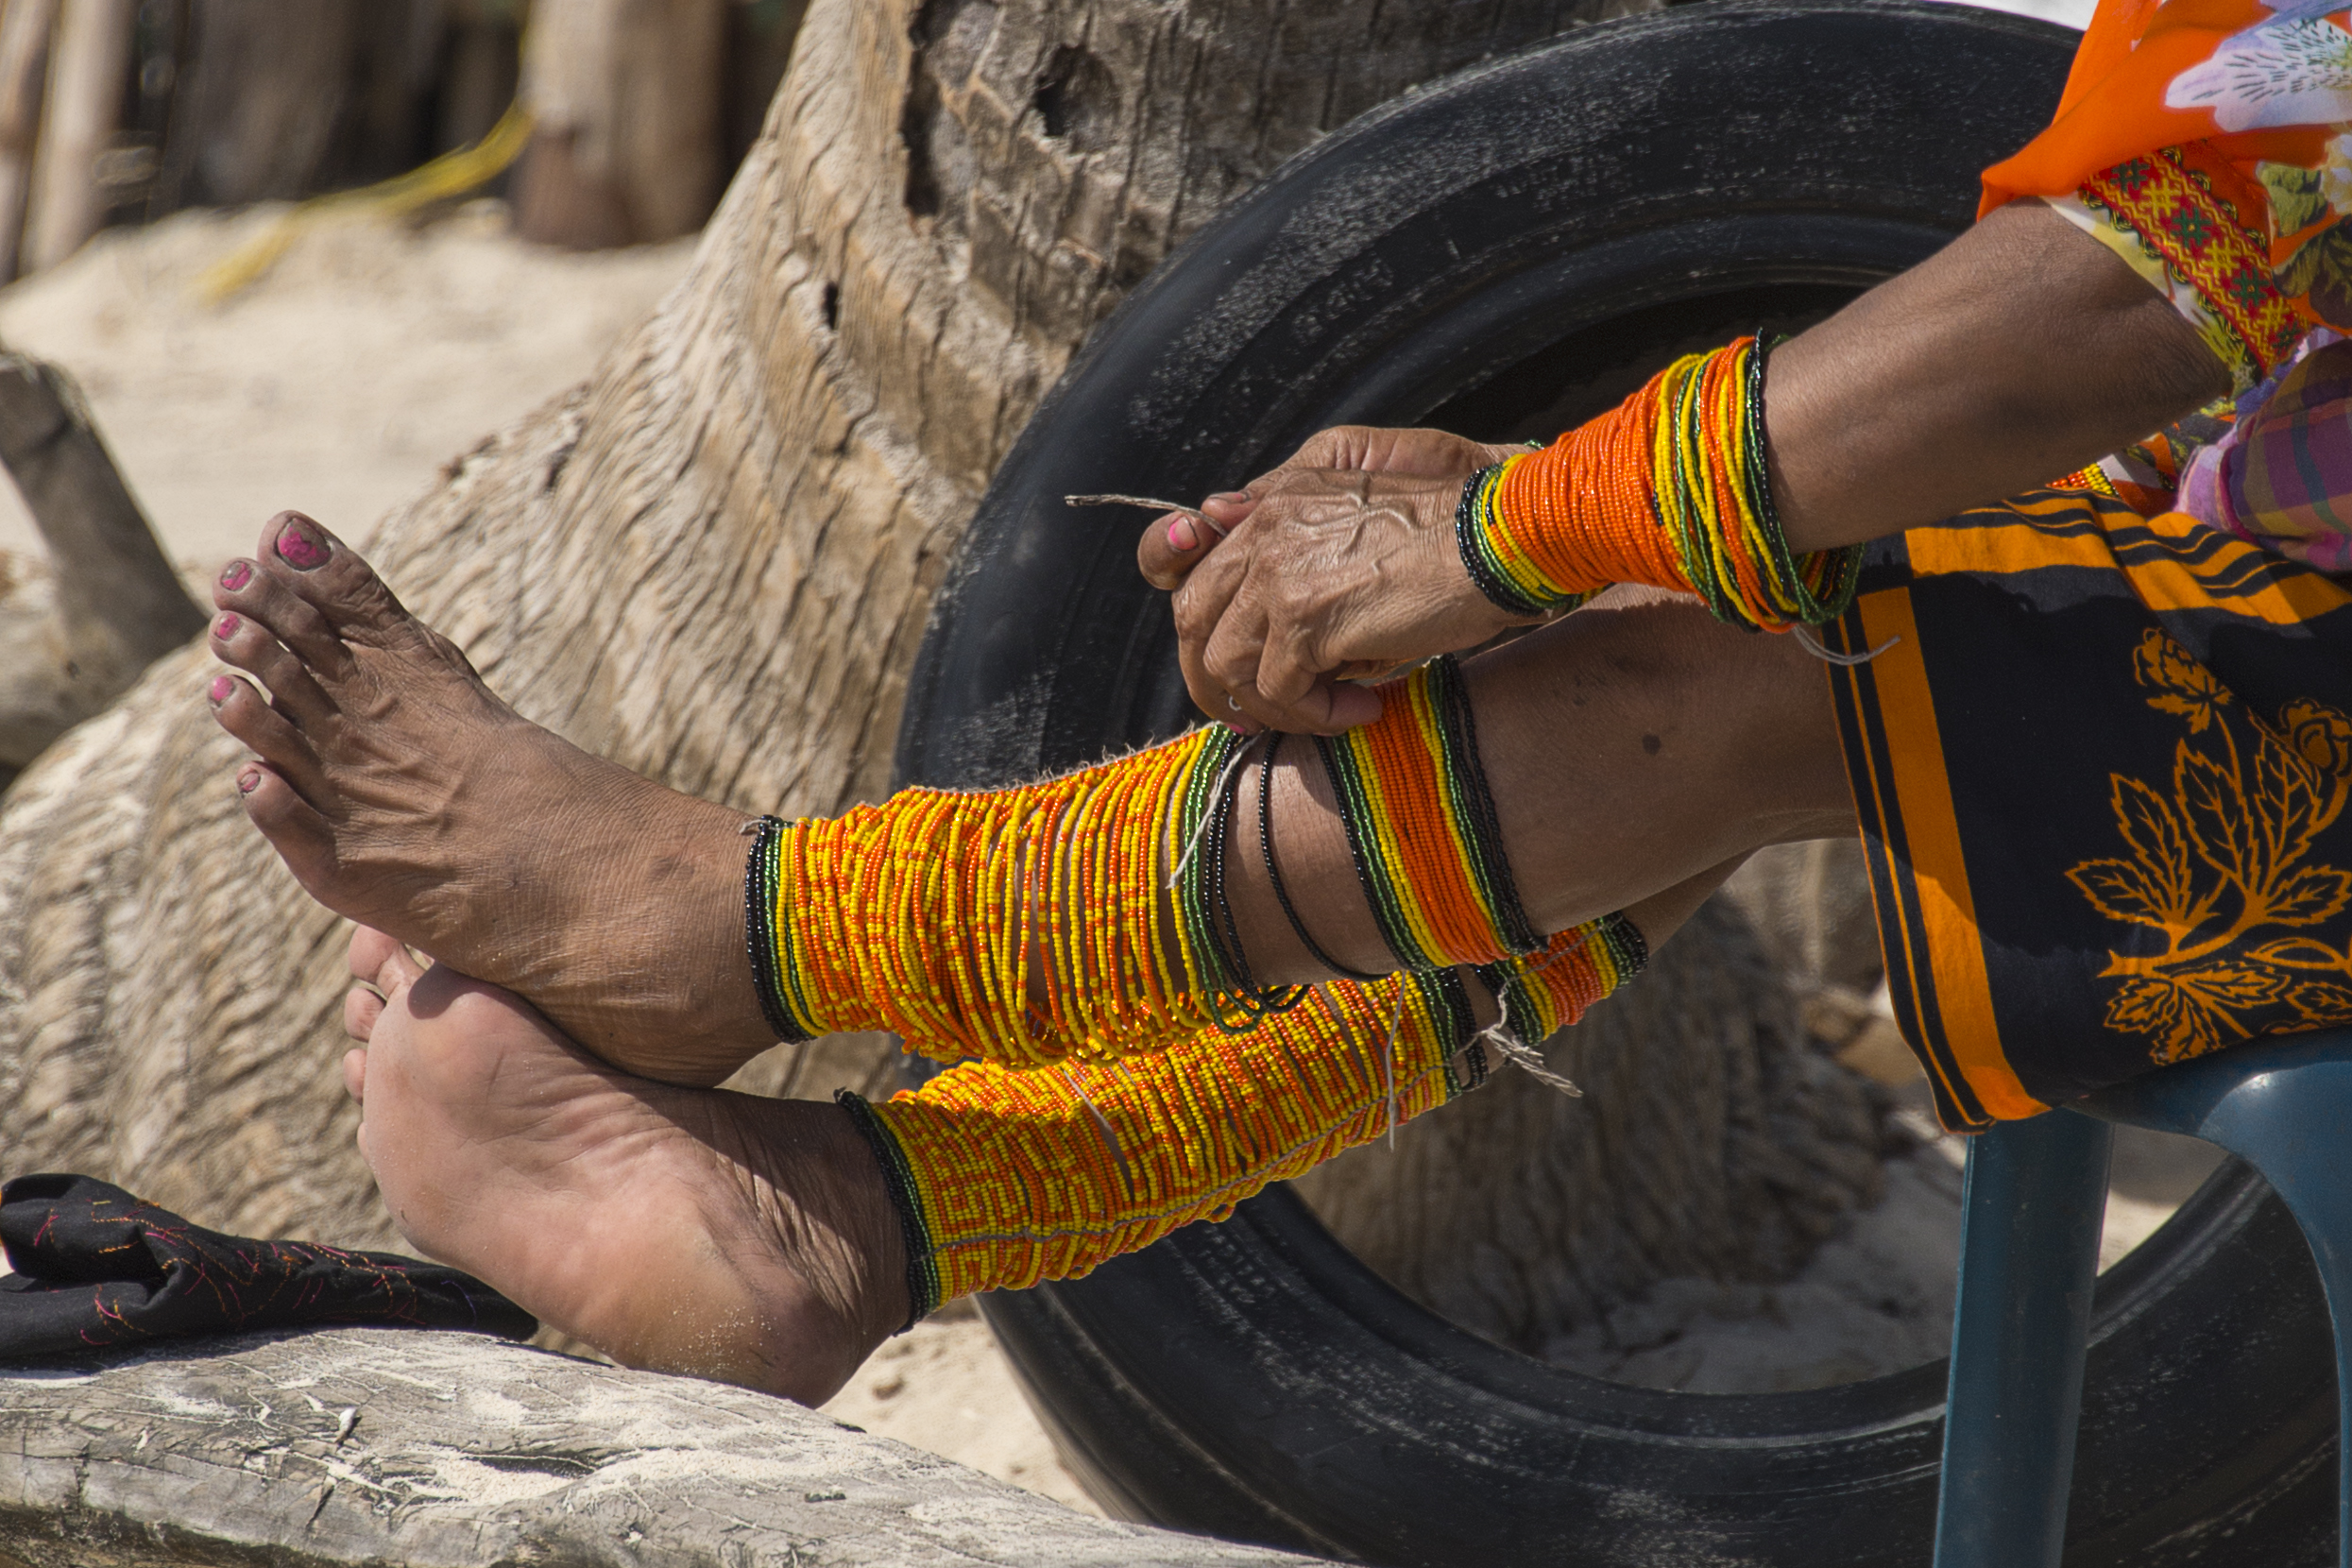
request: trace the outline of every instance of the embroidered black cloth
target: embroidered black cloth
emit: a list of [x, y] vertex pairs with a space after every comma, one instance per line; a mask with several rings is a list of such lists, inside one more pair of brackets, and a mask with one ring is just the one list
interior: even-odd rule
[[309, 1325], [363, 1323], [469, 1330], [521, 1339], [536, 1332], [537, 1321], [490, 1287], [457, 1270], [390, 1253], [352, 1252], [304, 1243], [251, 1239], [208, 1231], [104, 1182], [78, 1175], [46, 1174], [20, 1177], [0, 1187], [0, 1240], [18, 1272], [0, 1275], [0, 1360], [171, 1338]]
[[2335, 580], [2175, 512], [2143, 517], [2105, 496], [2043, 491], [1871, 546], [1853, 611], [1825, 636], [1841, 652], [1885, 651], [1865, 664], [1830, 672], [1865, 843], [1896, 1018], [1927, 1067], [1944, 1123], [1959, 1131], [2031, 1115], [2139, 1073], [2265, 1036], [2352, 1023], [2352, 579]]

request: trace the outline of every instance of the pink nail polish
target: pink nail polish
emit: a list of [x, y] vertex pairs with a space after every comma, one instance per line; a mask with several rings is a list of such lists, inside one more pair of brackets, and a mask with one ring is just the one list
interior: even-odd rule
[[1180, 552], [1188, 552], [1196, 548], [1198, 541], [1196, 530], [1188, 518], [1179, 516], [1168, 526], [1167, 537], [1171, 547]]
[[233, 562], [222, 572], [219, 582], [223, 588], [233, 591], [241, 588], [250, 581], [253, 570], [247, 561], [239, 560]]
[[281, 533], [275, 545], [280, 557], [298, 570], [308, 571], [323, 565], [329, 558], [330, 553], [327, 546], [299, 522], [289, 523]]
[[236, 783], [240, 794], [248, 794], [258, 788], [262, 778], [261, 770], [257, 767], [248, 766], [237, 775]]
[[234, 614], [224, 614], [217, 621], [214, 627], [213, 634], [216, 639], [225, 641], [234, 637], [241, 628], [242, 622], [241, 618]]
[[209, 700], [216, 706], [226, 701], [232, 692], [234, 686], [234, 679], [224, 674], [215, 676], [209, 688]]

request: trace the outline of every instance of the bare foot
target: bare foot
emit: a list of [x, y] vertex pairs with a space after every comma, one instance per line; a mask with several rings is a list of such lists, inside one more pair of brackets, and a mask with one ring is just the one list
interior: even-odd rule
[[838, 1106], [660, 1085], [617, 1073], [584, 1055], [518, 997], [439, 966], [423, 972], [390, 937], [363, 928], [353, 936], [346, 1026], [366, 1045], [345, 1058], [346, 1084], [363, 1105], [360, 1146], [404, 1236], [425, 1254], [478, 1275], [547, 1322], [631, 1366], [725, 1380], [816, 1405], [832, 1395], [907, 1312], [899, 1227], [871, 1150]]
[[671, 791], [584, 752], [519, 716], [490, 690], [454, 646], [409, 615], [364, 560], [307, 517], [282, 512], [265, 527], [257, 559], [231, 561], [216, 582], [213, 652], [267, 687], [218, 676], [210, 690], [219, 723], [260, 758], [236, 775], [249, 815], [309, 894], [338, 913], [386, 932], [469, 974], [524, 994], [585, 1048], [625, 1070], [674, 1082], [714, 1084], [771, 1043], [742, 949], [743, 815]]

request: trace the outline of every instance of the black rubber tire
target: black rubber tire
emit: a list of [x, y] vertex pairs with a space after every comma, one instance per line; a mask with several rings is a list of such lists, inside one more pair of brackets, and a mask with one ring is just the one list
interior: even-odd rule
[[[1620, 395], [1666, 354], [1759, 325], [1801, 324], [1865, 284], [1923, 258], [1970, 221], [1977, 171], [2032, 135], [2055, 103], [2075, 36], [2052, 26], [1949, 5], [1849, 3], [1706, 5], [1581, 30], [1387, 106], [1322, 142], [1192, 239], [1105, 325], [1041, 409], [988, 492], [936, 610], [909, 695], [898, 755], [902, 781], [973, 787], [1070, 766], [1186, 726], [1167, 606], [1133, 572], [1134, 512], [1067, 510], [1063, 495], [1094, 490], [1195, 497], [1263, 470], [1324, 424], [1435, 422], [1480, 435], [1547, 435]], [[1406, 1300], [1341, 1249], [1285, 1188], [1076, 1282], [985, 1300], [983, 1308], [1058, 1438], [1100, 1498], [1130, 1518], [1392, 1565], [1926, 1564], [1945, 1372], [1941, 1362], [1859, 1385], [1769, 1398], [1677, 1395], [1594, 1382], [1487, 1344]], [[2070, 1565], [2332, 1562], [2335, 1409], [2327, 1316], [2299, 1233], [2256, 1177], [2233, 1165], [2101, 1286], [2071, 1522]]]

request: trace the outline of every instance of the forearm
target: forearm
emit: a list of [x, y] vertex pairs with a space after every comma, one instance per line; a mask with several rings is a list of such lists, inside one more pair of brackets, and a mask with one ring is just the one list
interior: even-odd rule
[[2003, 206], [1926, 263], [1886, 282], [1774, 351], [1768, 369], [1766, 417], [1773, 496], [1792, 548], [1808, 552], [1854, 544], [1935, 520], [2050, 482], [2159, 428], [2227, 390], [2227, 373], [2188, 321], [2104, 247], [2036, 201]]

